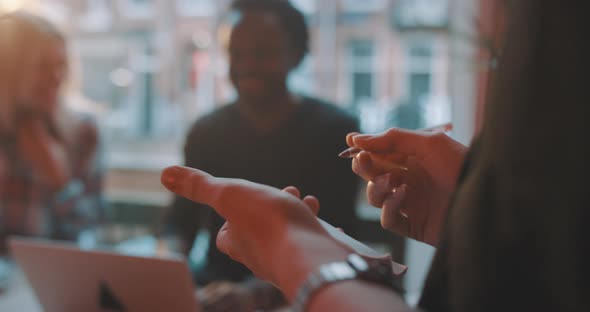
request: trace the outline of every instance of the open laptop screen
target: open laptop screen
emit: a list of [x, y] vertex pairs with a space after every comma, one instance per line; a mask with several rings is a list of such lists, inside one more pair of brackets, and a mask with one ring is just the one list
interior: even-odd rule
[[127, 312], [138, 311], [199, 311], [190, 274], [186, 263], [183, 259], [132, 256], [102, 251], [81, 250], [73, 244], [45, 240], [13, 237], [9, 240], [9, 245], [16, 262], [24, 272], [45, 311], [49, 312], [90, 311], [123, 311]]

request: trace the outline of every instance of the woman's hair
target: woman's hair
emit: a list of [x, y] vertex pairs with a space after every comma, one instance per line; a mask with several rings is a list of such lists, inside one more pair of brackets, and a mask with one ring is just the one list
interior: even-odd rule
[[38, 16], [22, 12], [0, 15], [0, 132], [14, 127], [16, 117], [19, 112], [32, 110], [34, 104], [28, 98], [32, 92], [32, 83], [38, 69], [37, 62], [49, 45], [59, 42], [65, 43], [65, 37], [56, 26], [45, 19]]

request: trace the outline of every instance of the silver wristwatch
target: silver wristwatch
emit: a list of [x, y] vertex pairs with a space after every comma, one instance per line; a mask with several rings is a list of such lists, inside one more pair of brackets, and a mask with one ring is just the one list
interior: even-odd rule
[[390, 287], [395, 289], [394, 280], [394, 276], [390, 259], [376, 259], [367, 261], [359, 255], [353, 253], [348, 256], [346, 261], [329, 263], [323, 265], [315, 272], [311, 273], [300, 288], [297, 293], [291, 309], [292, 312], [304, 312], [308, 303], [310, 298], [319, 290], [324, 287], [336, 282], [357, 279], [376, 283]]

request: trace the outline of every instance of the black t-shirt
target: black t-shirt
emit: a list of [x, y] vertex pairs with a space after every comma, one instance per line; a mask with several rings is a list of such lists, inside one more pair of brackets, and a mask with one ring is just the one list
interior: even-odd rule
[[471, 150], [451, 208], [443, 240], [437, 252], [419, 306], [426, 311], [590, 311], [590, 197], [588, 182], [590, 175], [590, 149], [588, 145], [590, 109], [587, 85], [590, 27], [581, 1], [520, 0], [510, 2], [511, 23], [506, 44], [487, 107], [484, 130]]
[[[235, 104], [225, 106], [202, 118], [195, 123], [188, 135], [185, 147], [185, 160], [187, 166], [197, 168], [216, 176], [246, 179], [280, 188], [292, 185], [298, 187], [303, 195], [313, 195], [319, 198], [321, 207], [319, 217], [337, 226], [354, 235], [357, 219], [354, 210], [359, 181], [350, 168], [350, 161], [338, 158], [338, 154], [347, 147], [345, 140], [346, 134], [358, 130], [358, 121], [335, 106], [304, 97], [296, 110], [286, 121], [270, 134], [261, 135], [241, 116]], [[215, 245], [215, 237], [224, 220], [208, 207], [192, 203], [182, 198], [177, 198], [170, 213], [168, 227], [174, 229], [187, 241], [192, 242], [197, 231], [201, 227], [207, 228], [212, 236], [207, 257], [207, 265], [196, 277], [198, 283], [205, 284], [214, 280], [226, 280], [239, 281], [248, 277], [252, 274], [244, 267], [218, 251]]]

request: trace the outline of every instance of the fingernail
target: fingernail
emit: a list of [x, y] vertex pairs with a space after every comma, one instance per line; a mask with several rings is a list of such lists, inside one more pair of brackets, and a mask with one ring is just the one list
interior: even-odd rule
[[341, 158], [351, 158], [355, 156], [362, 151], [362, 149], [355, 147], [351, 147], [341, 152], [338, 156]]
[[161, 181], [163, 185], [169, 188], [174, 188], [179, 175], [181, 171], [180, 167], [176, 166], [172, 166], [167, 168], [162, 172]]

